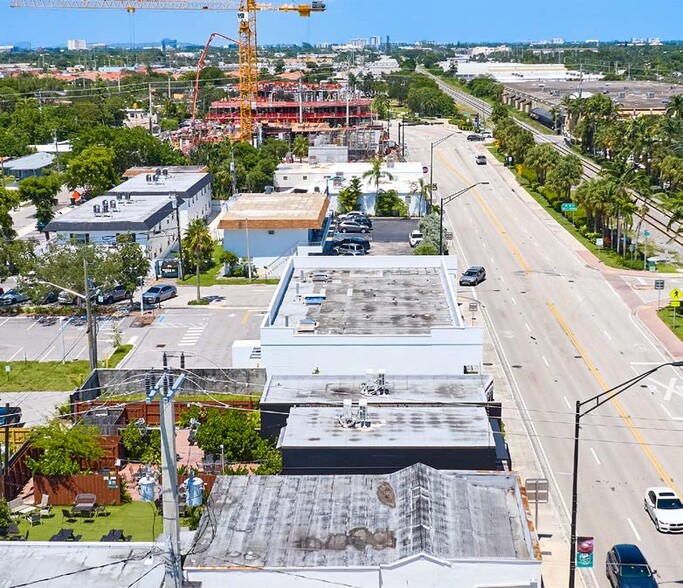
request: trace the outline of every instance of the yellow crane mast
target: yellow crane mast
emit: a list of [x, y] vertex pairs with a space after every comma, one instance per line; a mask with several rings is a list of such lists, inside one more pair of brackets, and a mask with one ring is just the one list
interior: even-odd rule
[[207, 11], [211, 10], [226, 11], [237, 11], [239, 24], [238, 46], [239, 58], [239, 90], [241, 139], [251, 141], [253, 134], [253, 112], [256, 102], [258, 87], [257, 51], [256, 30], [256, 13], [260, 11], [273, 11], [296, 12], [302, 17], [309, 17], [314, 12], [324, 12], [326, 7], [322, 0], [314, 0], [309, 4], [270, 4], [258, 3], [254, 0], [240, 0], [239, 3], [229, 0], [12, 0], [10, 7], [15, 8], [41, 8], [45, 9], [58, 8], [83, 9], [123, 9], [130, 13], [140, 9], [149, 10], [178, 10]]

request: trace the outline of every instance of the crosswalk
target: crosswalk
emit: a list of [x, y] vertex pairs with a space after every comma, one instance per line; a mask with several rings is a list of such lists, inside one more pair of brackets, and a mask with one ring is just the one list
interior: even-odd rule
[[190, 347], [196, 345], [200, 338], [206, 326], [206, 325], [199, 327], [194, 327], [188, 328], [186, 332], [183, 336], [178, 344], [179, 347]]

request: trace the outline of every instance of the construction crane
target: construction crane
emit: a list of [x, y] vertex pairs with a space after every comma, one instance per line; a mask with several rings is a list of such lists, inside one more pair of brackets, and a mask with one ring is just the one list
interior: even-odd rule
[[259, 3], [254, 0], [240, 0], [236, 2], [228, 0], [12, 0], [10, 7], [15, 8], [35, 8], [106, 9], [123, 9], [132, 14], [138, 10], [179, 10], [206, 11], [210, 10], [223, 11], [234, 10], [238, 12], [239, 30], [238, 40], [239, 68], [240, 132], [242, 140], [251, 141], [253, 133], [253, 112], [256, 102], [258, 83], [256, 26], [256, 12], [263, 11], [297, 12], [301, 17], [309, 17], [314, 12], [325, 12], [326, 6], [322, 0], [314, 0], [309, 4], [269, 4]]

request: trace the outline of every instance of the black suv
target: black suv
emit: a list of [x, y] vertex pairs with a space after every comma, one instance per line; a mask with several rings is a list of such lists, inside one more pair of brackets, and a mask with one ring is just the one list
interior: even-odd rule
[[606, 559], [606, 575], [613, 588], [657, 588], [658, 584], [654, 577], [656, 571], [652, 570], [638, 546], [631, 544], [616, 544], [608, 551]]

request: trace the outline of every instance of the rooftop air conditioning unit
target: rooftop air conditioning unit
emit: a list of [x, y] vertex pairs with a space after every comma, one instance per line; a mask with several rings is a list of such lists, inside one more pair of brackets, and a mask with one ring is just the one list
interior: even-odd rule
[[164, 176], [168, 176], [168, 169], [163, 168], [165, 169], [162, 170], [162, 175]]
[[156, 173], [153, 177], [153, 182], [158, 184], [160, 176], [157, 174]]
[[113, 199], [110, 202], [110, 209], [114, 212], [118, 211], [117, 210], [117, 201]]
[[119, 192], [117, 193], [116, 194], [116, 200], [120, 201], [123, 200], [123, 194]]
[[655, 98], [655, 93], [653, 92], [647, 92], [647, 99], [648, 97], [650, 99]]
[[131, 194], [129, 193], [125, 193], [124, 196], [125, 201], [128, 203], [132, 202], [131, 201]]
[[155, 174], [158, 178], [161, 174], [161, 168], [156, 168]]
[[100, 216], [101, 212], [101, 208], [100, 205], [95, 204], [94, 206], [93, 204], [93, 212], [95, 216]]
[[264, 193], [267, 194], [272, 194], [274, 190], [273, 186], [268, 186], [268, 185], [264, 187]]
[[146, 176], [146, 180], [149, 184], [150, 183], [153, 181], [153, 176], [151, 174], [147, 174]]
[[102, 210], [103, 214], [105, 214], [109, 212], [109, 205], [108, 201], [104, 200], [102, 203]]

